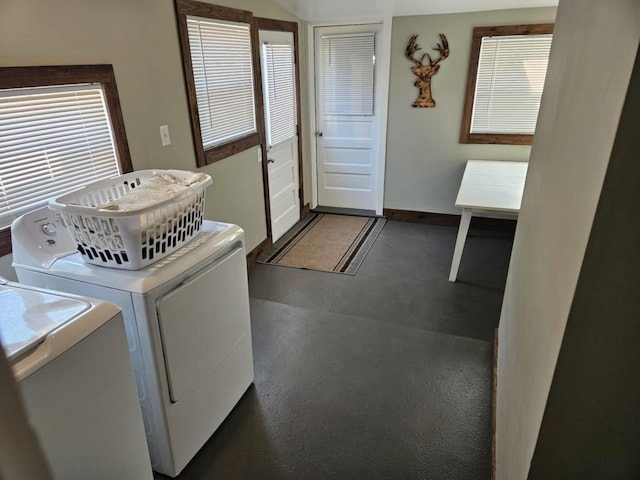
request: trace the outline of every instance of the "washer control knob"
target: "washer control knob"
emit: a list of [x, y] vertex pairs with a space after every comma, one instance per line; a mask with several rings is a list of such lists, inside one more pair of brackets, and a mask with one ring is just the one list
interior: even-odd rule
[[55, 235], [57, 231], [57, 226], [53, 223], [46, 223], [41, 226], [43, 232], [47, 235], [51, 236]]

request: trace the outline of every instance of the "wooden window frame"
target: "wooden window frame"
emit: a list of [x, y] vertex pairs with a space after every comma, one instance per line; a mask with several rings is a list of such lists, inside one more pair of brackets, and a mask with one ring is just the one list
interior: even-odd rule
[[[42, 86], [53, 86], [86, 83], [100, 83], [103, 89], [106, 106], [113, 133], [118, 162], [122, 173], [129, 173], [133, 170], [115, 77], [112, 65], [103, 64], [99, 65], [38, 66], [16, 67], [0, 67], [0, 89], [37, 87]], [[5, 227], [0, 230], [0, 257], [11, 253], [11, 227]]]
[[480, 27], [474, 28], [473, 32], [464, 106], [460, 139], [461, 144], [495, 144], [518, 145], [532, 145], [533, 135], [517, 134], [474, 134], [470, 133], [476, 86], [476, 80], [481, 46], [483, 37], [496, 36], [553, 34], [554, 23], [538, 24]]
[[[254, 23], [252, 12], [200, 2], [193, 0], [175, 0], [179, 39], [188, 100], [193, 140], [196, 156], [196, 163], [198, 167], [203, 167], [261, 144], [264, 136], [264, 115], [262, 103], [262, 87], [261, 83], [258, 33]], [[207, 18], [214, 20], [223, 20], [249, 24], [251, 40], [255, 119], [257, 131], [214, 147], [205, 149], [202, 140], [195, 85], [189, 43], [187, 27], [187, 15]]]

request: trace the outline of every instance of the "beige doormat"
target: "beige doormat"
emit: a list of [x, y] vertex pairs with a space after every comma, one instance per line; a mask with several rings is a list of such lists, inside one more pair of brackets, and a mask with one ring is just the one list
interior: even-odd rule
[[260, 256], [257, 261], [261, 263], [330, 272], [349, 274], [354, 275], [386, 222], [385, 218], [363, 217], [358, 216], [310, 213], [274, 244], [270, 250]]

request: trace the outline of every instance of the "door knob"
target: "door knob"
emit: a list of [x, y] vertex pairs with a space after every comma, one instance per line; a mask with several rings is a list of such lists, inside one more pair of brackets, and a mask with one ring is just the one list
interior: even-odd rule
[[323, 132], [321, 131], [317, 131], [315, 132], [316, 136], [321, 137], [323, 136]]
[[269, 158], [267, 159], [267, 163], [275, 163], [275, 159]]

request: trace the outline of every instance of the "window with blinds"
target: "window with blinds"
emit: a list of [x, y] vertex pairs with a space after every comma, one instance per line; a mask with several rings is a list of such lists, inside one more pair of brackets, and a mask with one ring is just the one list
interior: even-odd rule
[[474, 29], [466, 96], [460, 143], [531, 144], [536, 126], [545, 80], [552, 39], [553, 25], [549, 24], [491, 27], [478, 27]]
[[198, 17], [187, 16], [186, 20], [193, 75], [202, 142], [205, 150], [229, 142], [257, 131], [255, 116], [254, 87], [250, 25]]
[[267, 143], [269, 147], [296, 136], [295, 82], [294, 59], [293, 44], [284, 44], [264, 43], [263, 48], [263, 54], [265, 69], [264, 75], [265, 91]]
[[364, 34], [334, 35], [326, 35], [321, 37], [322, 80], [322, 99], [323, 113], [327, 115], [374, 115], [374, 100], [375, 33]]
[[17, 216], [47, 203], [48, 199], [73, 190], [94, 181], [115, 176], [121, 173], [116, 152], [114, 137], [101, 84], [84, 84], [46, 87], [6, 89], [0, 91], [0, 229], [9, 226]]
[[248, 11], [192, 0], [175, 0], [180, 42], [197, 165], [202, 167], [233, 155], [260, 144], [262, 140], [263, 119], [255, 117], [263, 98], [256, 98], [261, 88], [254, 73], [260, 62], [258, 44], [254, 43], [257, 37], [253, 14]]
[[534, 134], [545, 79], [552, 35], [519, 35], [512, 36], [484, 37], [482, 41], [478, 69], [471, 127], [471, 133]]

